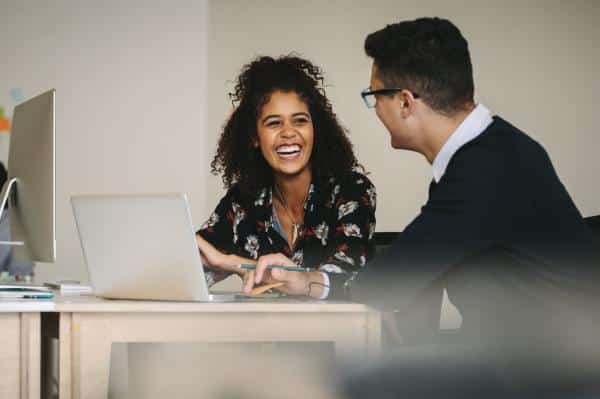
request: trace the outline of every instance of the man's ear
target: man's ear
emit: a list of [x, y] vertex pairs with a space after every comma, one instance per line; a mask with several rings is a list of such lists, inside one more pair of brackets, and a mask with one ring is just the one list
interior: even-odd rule
[[413, 93], [408, 90], [402, 90], [399, 94], [400, 99], [402, 108], [402, 112], [405, 117], [408, 116], [413, 113], [414, 109], [416, 105], [416, 100], [414, 97]]

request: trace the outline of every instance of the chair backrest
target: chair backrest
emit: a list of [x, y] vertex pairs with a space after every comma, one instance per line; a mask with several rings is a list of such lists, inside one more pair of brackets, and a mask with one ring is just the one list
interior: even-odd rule
[[584, 218], [585, 223], [596, 236], [600, 237], [600, 215], [596, 215], [598, 216], [595, 216]]
[[374, 232], [374, 238], [376, 249], [376, 254], [380, 253], [381, 251], [390, 246], [395, 239], [398, 238], [401, 233], [399, 232]]

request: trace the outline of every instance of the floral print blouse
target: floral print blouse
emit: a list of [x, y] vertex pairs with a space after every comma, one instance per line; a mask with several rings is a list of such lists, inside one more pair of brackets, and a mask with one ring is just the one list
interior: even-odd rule
[[[305, 213], [303, 226], [294, 249], [290, 248], [286, 238], [279, 233], [275, 227], [272, 189], [264, 189], [257, 194], [252, 206], [241, 206], [239, 187], [233, 186], [221, 200], [212, 214], [197, 233], [222, 252], [253, 259], [272, 253], [282, 253], [298, 265], [331, 273], [344, 273], [359, 270], [374, 254], [374, 243], [372, 239], [375, 229], [376, 188], [365, 175], [357, 172], [352, 172], [340, 178], [331, 178], [328, 185], [322, 190], [318, 190], [316, 184], [311, 184], [304, 207]], [[228, 276], [227, 272], [206, 272], [209, 285]]]

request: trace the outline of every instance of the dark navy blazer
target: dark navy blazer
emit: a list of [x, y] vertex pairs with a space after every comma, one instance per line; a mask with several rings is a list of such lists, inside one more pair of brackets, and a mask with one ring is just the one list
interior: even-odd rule
[[584, 224], [581, 215], [558, 177], [546, 152], [541, 145], [501, 118], [494, 117], [493, 123], [480, 135], [460, 148], [451, 159], [443, 176], [438, 183], [432, 182], [428, 199], [418, 215], [391, 246], [352, 278], [331, 275], [330, 298], [347, 298], [383, 309], [403, 310], [418, 302], [420, 294], [436, 283], [445, 286], [451, 299], [463, 315], [463, 327], [481, 331], [482, 325], [493, 329], [515, 323], [536, 324], [538, 318], [551, 317], [557, 306], [588, 307], [598, 313], [597, 298], [599, 282], [598, 243]]

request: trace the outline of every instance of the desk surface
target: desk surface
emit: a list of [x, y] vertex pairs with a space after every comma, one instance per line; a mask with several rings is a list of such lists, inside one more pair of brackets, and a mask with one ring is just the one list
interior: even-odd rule
[[355, 303], [336, 301], [320, 301], [301, 298], [285, 297], [273, 299], [245, 299], [232, 302], [215, 302], [211, 303], [201, 302], [151, 301], [135, 300], [111, 300], [88, 295], [82, 296], [65, 296], [57, 295], [54, 301], [54, 311], [59, 312], [181, 312], [317, 312], [364, 312], [370, 310], [367, 306]]
[[0, 313], [11, 312], [69, 312], [73, 313], [88, 312], [323, 312], [348, 313], [369, 311], [368, 307], [362, 304], [338, 301], [321, 301], [302, 298], [285, 297], [273, 299], [245, 299], [232, 302], [220, 302], [215, 303], [195, 302], [148, 301], [134, 300], [110, 300], [88, 295], [65, 295], [55, 294], [55, 298], [51, 300], [0, 300]]

